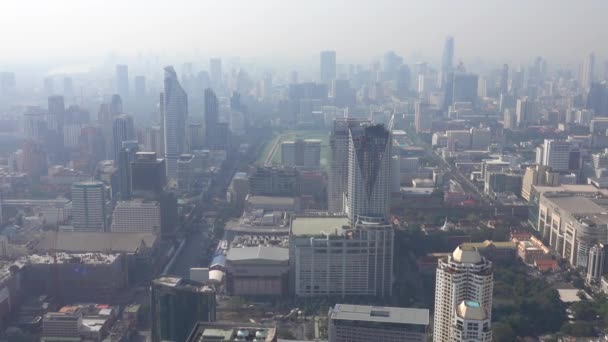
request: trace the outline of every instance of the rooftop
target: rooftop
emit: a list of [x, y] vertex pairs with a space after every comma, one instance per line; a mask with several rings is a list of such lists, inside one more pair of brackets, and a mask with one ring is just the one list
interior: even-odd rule
[[470, 242], [464, 243], [460, 246], [469, 246], [475, 248], [479, 250], [480, 249], [489, 248], [487, 247], [493, 246], [497, 248], [512, 249], [516, 249], [517, 247], [517, 243], [510, 241], [499, 242], [495, 242], [490, 240], [486, 240], [482, 242]]
[[61, 231], [57, 232], [46, 232], [39, 242], [34, 248], [34, 250], [47, 252], [52, 250], [68, 252], [118, 252], [133, 253], [139, 250], [143, 243], [146, 247], [151, 247], [156, 243], [157, 235], [150, 233], [128, 233], [106, 232], [80, 232]]
[[250, 204], [257, 205], [288, 205], [293, 206], [296, 200], [292, 197], [287, 197], [265, 196], [259, 196], [251, 195], [246, 199]]
[[381, 307], [361, 305], [341, 304], [336, 304], [330, 312], [330, 319], [335, 320], [341, 320], [360, 321], [405, 324], [424, 325], [429, 325], [429, 310], [425, 309], [390, 307]]
[[475, 264], [481, 262], [482, 260], [481, 256], [476, 248], [472, 246], [468, 246], [463, 244], [457, 247], [453, 253], [452, 256], [455, 261], [462, 263], [466, 263]]
[[472, 320], [483, 320], [487, 318], [486, 312], [481, 306], [479, 302], [475, 301], [464, 301], [457, 307], [457, 315], [462, 318]]
[[601, 206], [591, 199], [586, 197], [577, 196], [571, 193], [545, 193], [544, 196], [545, 198], [553, 203], [561, 209], [570, 213], [574, 214], [574, 213], [597, 214], [608, 211], [605, 207]]
[[225, 322], [220, 323], [216, 322], [212, 323], [202, 322], [197, 323], [186, 342], [200, 342], [213, 341], [217, 342], [224, 341], [275, 341], [277, 330], [275, 326], [256, 324], [233, 323]]
[[260, 246], [252, 247], [230, 248], [227, 254], [227, 261], [231, 262], [246, 261], [257, 261], [264, 260], [268, 261], [287, 262], [289, 259], [289, 250], [286, 248], [270, 246]]
[[348, 218], [341, 216], [332, 216], [328, 217], [293, 217], [291, 229], [292, 234], [296, 236], [307, 235], [311, 235], [315, 236], [325, 234], [334, 234], [336, 230], [348, 225]]

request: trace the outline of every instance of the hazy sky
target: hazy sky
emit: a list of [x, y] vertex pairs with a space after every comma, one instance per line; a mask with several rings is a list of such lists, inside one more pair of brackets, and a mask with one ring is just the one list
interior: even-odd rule
[[316, 60], [320, 49], [336, 49], [339, 63], [366, 63], [390, 48], [407, 57], [417, 53], [438, 61], [445, 36], [449, 34], [455, 37], [456, 57], [466, 61], [479, 57], [495, 62], [527, 62], [537, 55], [543, 55], [551, 62], [577, 62], [591, 51], [595, 51], [598, 62], [608, 58], [608, 25], [605, 20], [608, 10], [608, 0], [365, 0], [109, 0], [3, 0], [0, 15], [0, 63], [31, 62], [68, 58], [104, 57], [110, 50], [122, 55], [133, 55], [139, 51], [177, 55], [181, 53], [206, 55], [255, 57], [296, 61]]

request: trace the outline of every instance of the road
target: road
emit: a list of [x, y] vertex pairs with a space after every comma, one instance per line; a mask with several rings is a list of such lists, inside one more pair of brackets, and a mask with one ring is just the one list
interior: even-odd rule
[[188, 278], [190, 274], [189, 270], [193, 267], [208, 267], [209, 260], [203, 260], [206, 254], [211, 242], [208, 238], [207, 232], [210, 228], [203, 222], [203, 212], [206, 210], [214, 211], [213, 202], [212, 197], [224, 198], [230, 182], [236, 170], [238, 163], [238, 159], [233, 156], [227, 160], [226, 169], [213, 185], [210, 189], [210, 194], [206, 198], [205, 203], [197, 204], [193, 211], [191, 222], [187, 223], [184, 230], [186, 242], [180, 254], [176, 258], [174, 263], [169, 272], [170, 274]]
[[[203, 257], [204, 251], [206, 251], [209, 245], [209, 241], [206, 237], [206, 234], [201, 230], [189, 235], [186, 239], [185, 245], [180, 255], [176, 257], [175, 263], [171, 269], [170, 274], [186, 278], [190, 278], [190, 268], [201, 266], [201, 262]], [[204, 265], [205, 268], [208, 265]]]

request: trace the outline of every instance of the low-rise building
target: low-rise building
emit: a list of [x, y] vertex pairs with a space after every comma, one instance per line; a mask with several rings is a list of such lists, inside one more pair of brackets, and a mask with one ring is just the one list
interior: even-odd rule
[[226, 282], [228, 294], [238, 296], [284, 296], [288, 294], [289, 274], [289, 249], [284, 247], [259, 245], [250, 247], [233, 247], [228, 250], [226, 257]]
[[484, 242], [480, 242], [476, 243], [470, 242], [463, 243], [462, 246], [466, 246], [473, 247], [483, 256], [489, 260], [494, 261], [515, 260], [517, 253], [517, 244], [511, 241], [497, 242], [489, 240], [485, 240]]
[[219, 322], [214, 323], [198, 322], [185, 342], [220, 342], [243, 341], [277, 342], [278, 335], [276, 326], [259, 324], [251, 324]]

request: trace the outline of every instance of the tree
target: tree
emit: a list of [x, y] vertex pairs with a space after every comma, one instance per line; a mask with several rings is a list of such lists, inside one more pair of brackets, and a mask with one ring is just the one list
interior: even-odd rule
[[502, 323], [497, 323], [492, 326], [493, 332], [493, 341], [496, 342], [511, 342], [516, 340], [516, 335], [512, 328], [508, 324]]
[[593, 323], [589, 322], [578, 321], [576, 322], [567, 324], [562, 327], [561, 331], [565, 334], [577, 337], [589, 337], [594, 335]]
[[586, 321], [595, 320], [597, 313], [592, 303], [588, 301], [584, 300], [584, 301], [577, 302], [572, 304], [571, 309], [576, 320]]

